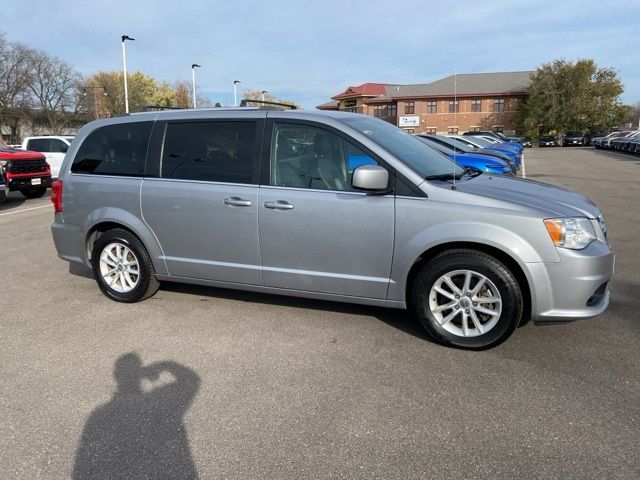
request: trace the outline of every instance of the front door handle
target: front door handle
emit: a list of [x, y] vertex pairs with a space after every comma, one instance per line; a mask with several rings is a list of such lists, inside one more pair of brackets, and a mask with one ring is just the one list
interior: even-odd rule
[[276, 200], [278, 201], [266, 202], [264, 204], [265, 208], [282, 210], [286, 210], [293, 209], [295, 206], [291, 204], [286, 201], [282, 200]]
[[239, 197], [230, 197], [224, 199], [224, 203], [225, 205], [234, 206], [242, 206], [247, 207], [252, 205], [252, 202], [249, 200], [243, 199]]

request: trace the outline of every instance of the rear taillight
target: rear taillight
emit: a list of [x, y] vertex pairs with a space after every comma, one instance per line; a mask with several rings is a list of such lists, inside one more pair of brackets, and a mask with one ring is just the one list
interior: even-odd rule
[[54, 207], [55, 213], [59, 213], [63, 211], [62, 205], [63, 183], [61, 180], [57, 180], [52, 183], [51, 189], [52, 191], [50, 199]]

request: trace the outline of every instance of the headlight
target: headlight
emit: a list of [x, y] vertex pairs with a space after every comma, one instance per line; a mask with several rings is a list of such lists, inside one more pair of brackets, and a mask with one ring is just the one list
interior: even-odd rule
[[548, 219], [544, 220], [545, 226], [552, 240], [556, 246], [571, 249], [579, 250], [584, 248], [589, 245], [592, 241], [596, 240], [596, 235], [590, 220], [583, 217], [578, 217], [574, 218], [568, 218]]

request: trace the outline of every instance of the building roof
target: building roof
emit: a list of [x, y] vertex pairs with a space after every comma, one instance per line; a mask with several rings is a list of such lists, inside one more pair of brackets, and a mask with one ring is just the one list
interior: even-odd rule
[[[519, 71], [511, 72], [476, 73], [452, 75], [430, 83], [406, 85], [375, 83], [365, 83], [354, 87], [350, 86], [344, 91], [331, 98], [335, 100], [352, 97], [367, 97], [364, 102], [368, 104], [390, 102], [397, 99], [429, 97], [450, 97], [456, 94], [460, 96], [471, 96], [517, 94], [522, 94], [526, 93], [530, 84], [533, 71]], [[321, 109], [335, 109], [337, 104], [333, 102], [328, 102], [317, 107]]]
[[531, 75], [535, 72], [527, 71], [518, 72], [479, 73], [452, 75], [427, 84], [407, 85], [402, 85], [389, 89], [385, 92], [390, 98], [440, 96], [465, 95], [482, 95], [503, 94], [526, 93], [531, 81]]
[[324, 110], [338, 110], [339, 108], [339, 101], [335, 100], [330, 101], [316, 106], [317, 109]]
[[343, 92], [336, 95], [330, 98], [337, 100], [344, 98], [354, 97], [355, 96], [359, 97], [364, 96], [377, 96], [385, 94], [385, 84], [379, 83], [366, 83], [356, 86], [350, 86]]

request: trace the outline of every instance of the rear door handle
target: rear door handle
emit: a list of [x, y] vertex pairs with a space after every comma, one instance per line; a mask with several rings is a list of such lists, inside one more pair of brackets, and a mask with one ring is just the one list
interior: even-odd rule
[[286, 201], [282, 200], [276, 200], [278, 201], [265, 202], [264, 204], [265, 208], [282, 210], [286, 210], [293, 209], [294, 205], [291, 204]]
[[243, 199], [239, 197], [230, 197], [224, 199], [224, 203], [225, 205], [234, 206], [240, 206], [247, 207], [252, 205], [252, 202], [249, 200]]

